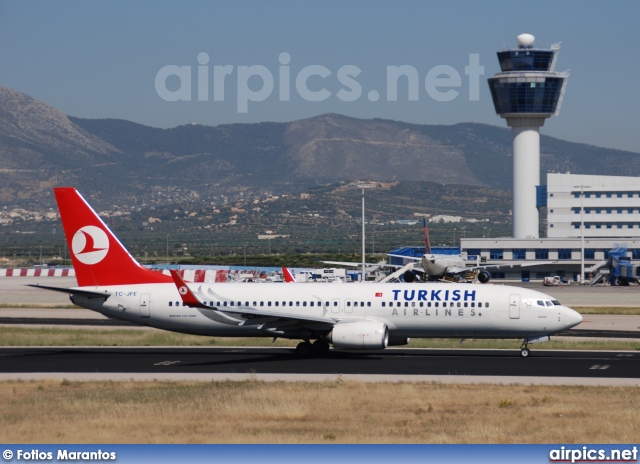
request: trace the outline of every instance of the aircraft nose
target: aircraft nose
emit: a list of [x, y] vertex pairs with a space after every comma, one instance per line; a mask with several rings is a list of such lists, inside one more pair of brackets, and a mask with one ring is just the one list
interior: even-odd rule
[[574, 310], [566, 307], [564, 314], [564, 321], [567, 328], [571, 328], [577, 326], [584, 320], [581, 314]]

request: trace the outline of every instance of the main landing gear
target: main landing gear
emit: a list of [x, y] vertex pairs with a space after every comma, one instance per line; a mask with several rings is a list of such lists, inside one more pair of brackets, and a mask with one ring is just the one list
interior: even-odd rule
[[323, 340], [319, 339], [312, 343], [308, 339], [298, 344], [296, 348], [296, 354], [300, 357], [305, 358], [309, 358], [315, 356], [324, 356], [328, 354], [330, 347], [329, 343]]

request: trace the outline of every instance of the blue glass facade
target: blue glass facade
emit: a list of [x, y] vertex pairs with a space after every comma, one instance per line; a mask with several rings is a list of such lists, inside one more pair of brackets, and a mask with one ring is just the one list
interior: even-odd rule
[[497, 53], [502, 72], [525, 71], [550, 71], [554, 55], [554, 50], [509, 50], [507, 51], [501, 51]]
[[564, 80], [562, 77], [534, 77], [532, 82], [523, 77], [507, 76], [500, 76], [488, 79], [491, 93], [495, 109], [497, 114], [512, 113], [555, 113], [559, 101]]

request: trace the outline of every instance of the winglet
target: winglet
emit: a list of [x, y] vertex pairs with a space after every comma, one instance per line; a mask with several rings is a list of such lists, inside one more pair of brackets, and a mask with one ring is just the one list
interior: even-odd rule
[[180, 295], [183, 303], [190, 307], [211, 309], [210, 307], [205, 305], [196, 297], [182, 278], [176, 270], [170, 270], [171, 277], [172, 277]]
[[296, 282], [295, 278], [291, 272], [287, 267], [282, 267], [282, 270], [285, 282], [289, 283], [292, 282]]

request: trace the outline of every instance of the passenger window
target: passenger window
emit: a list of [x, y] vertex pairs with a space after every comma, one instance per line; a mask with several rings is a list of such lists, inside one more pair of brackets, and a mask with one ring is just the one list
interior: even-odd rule
[[431, 302], [428, 302], [427, 305], [427, 307], [431, 307]]
[[249, 306], [249, 302], [247, 300], [245, 303], [245, 306], [249, 307], [247, 306]]
[[457, 307], [461, 307], [461, 303], [459, 301], [457, 304]]
[[272, 302], [270, 301], [268, 301], [267, 306], [269, 306], [270, 307]]
[[279, 302], [277, 300], [275, 303], [275, 306], [279, 306]]
[[487, 308], [489, 307], [489, 303], [487, 301], [485, 304], [486, 309]]
[[303, 301], [303, 305], [302, 303], [303, 307], [305, 307], [307, 306], [307, 302], [305, 301]]
[[226, 301], [222, 304], [226, 307], [227, 306], [227, 302]]
[[347, 301], [346, 306], [349, 307], [351, 306], [351, 302], [349, 301]]
[[475, 302], [471, 302], [471, 306], [472, 308], [475, 307]]
[[170, 307], [173, 306], [173, 302], [170, 301], [169, 304]]
[[371, 307], [371, 302], [367, 302], [367, 306], [370, 307]]
[[434, 304], [436, 308], [440, 305], [438, 304], [440, 303], [436, 302]]
[[290, 307], [293, 306], [293, 302], [291, 301], [289, 301], [289, 305]]
[[467, 306], [468, 308], [468, 304], [466, 301], [464, 304], [465, 309]]
[[333, 305], [335, 306], [338, 306], [338, 302], [336, 301], [335, 300]]
[[385, 307], [385, 302], [382, 302], [381, 305], [383, 307]]
[[309, 303], [310, 307], [313, 307], [314, 306], [314, 302], [312, 301]]
[[262, 300], [260, 303], [260, 306], [264, 306], [264, 302]]

